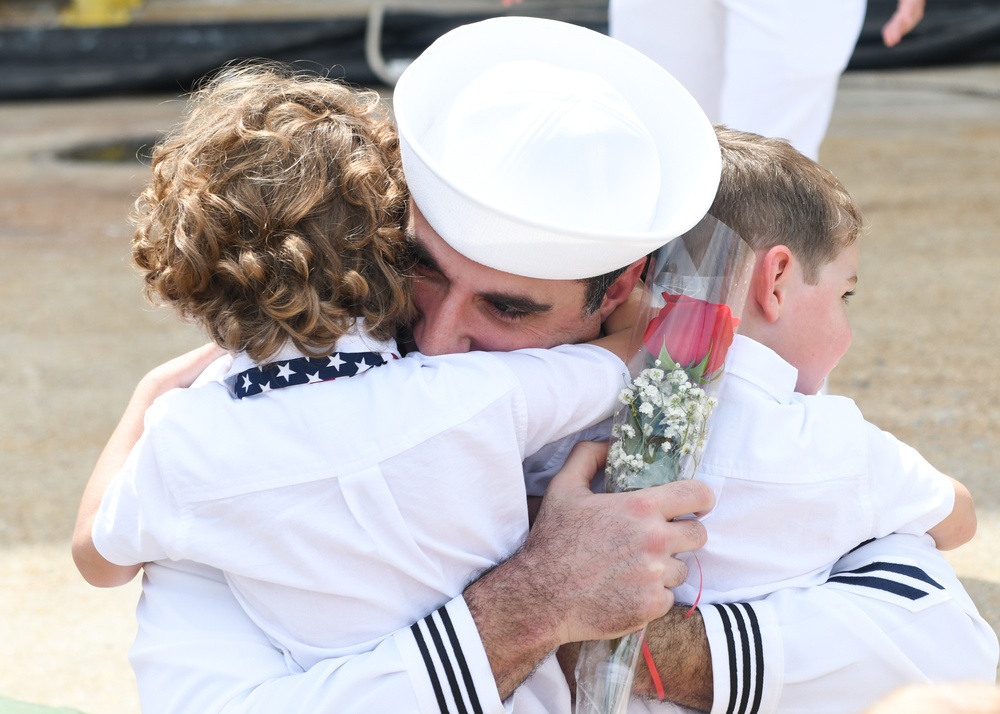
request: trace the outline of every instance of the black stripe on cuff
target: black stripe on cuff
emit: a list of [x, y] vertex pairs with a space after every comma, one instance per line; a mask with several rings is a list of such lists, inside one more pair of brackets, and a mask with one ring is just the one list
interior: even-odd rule
[[[467, 703], [471, 706], [473, 714], [484, 714], [467, 661], [462, 650], [461, 643], [446, 607], [442, 607], [411, 627], [435, 694], [441, 714], [469, 714]], [[433, 646], [433, 654], [423, 631], [424, 626]], [[445, 679], [451, 694], [451, 702], [445, 691]], [[447, 636], [447, 643], [442, 636], [441, 631], [442, 626]], [[461, 673], [461, 681], [456, 674], [456, 669]]]
[[[750, 604], [740, 603], [738, 604], [718, 604], [714, 605], [722, 621], [728, 650], [730, 691], [727, 714], [758, 714], [762, 703], [764, 673], [763, 650], [759, 622]], [[737, 649], [737, 631], [739, 643], [739, 653]]]
[[751, 668], [749, 635], [745, 621], [738, 606], [734, 604], [729, 605], [739, 629], [742, 658], [741, 686], [742, 690], [738, 710], [739, 712], [743, 713], [747, 712], [747, 708], [750, 691], [750, 682]]
[[440, 711], [444, 714], [447, 714], [448, 708], [440, 682], [438, 678], [436, 669], [432, 660], [418, 622], [412, 625], [411, 629], [422, 657], [438, 703]]
[[750, 710], [750, 714], [759, 714], [762, 699], [764, 679], [764, 662], [762, 640], [762, 636], [758, 620], [754, 611], [750, 604], [746, 603], [744, 605], [751, 628], [754, 642], [754, 654], [756, 665], [755, 688], [754, 699]]
[[474, 714], [483, 714], [483, 710], [465, 657], [449, 614], [445, 606], [438, 611], [443, 623], [461, 672]]
[[458, 714], [469, 714], [465, 704], [462, 690], [459, 687], [450, 655], [444, 645], [433, 616], [433, 615], [424, 618], [435, 646], [451, 690]]
[[714, 606], [719, 614], [723, 624], [726, 638], [729, 662], [730, 696], [729, 702], [726, 710], [727, 714], [735, 714], [736, 698], [738, 692], [735, 641], [732, 629], [732, 622], [724, 606], [716, 604]]

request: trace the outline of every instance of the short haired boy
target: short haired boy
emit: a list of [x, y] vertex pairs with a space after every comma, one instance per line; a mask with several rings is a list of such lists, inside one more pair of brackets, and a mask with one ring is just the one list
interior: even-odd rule
[[[144, 561], [191, 560], [220, 569], [245, 610], [300, 672], [319, 662], [380, 648], [395, 651], [400, 669], [424, 670], [439, 634], [447, 632], [451, 645], [436, 652], [473, 672], [454, 686], [493, 677], [482, 650], [459, 651], [458, 640], [479, 635], [461, 593], [472, 577], [517, 551], [528, 533], [521, 459], [541, 447], [610, 415], [623, 378], [625, 352], [627, 330], [588, 346], [399, 359], [392, 333], [411, 316], [408, 271], [412, 265], [403, 226], [406, 203], [394, 131], [371, 93], [357, 93], [333, 82], [250, 65], [225, 71], [195, 94], [187, 118], [153, 153], [153, 180], [141, 197], [134, 253], [149, 292], [203, 326], [217, 344], [238, 355], [220, 360], [218, 379], [163, 395], [147, 412], [145, 431], [95, 512], [104, 484], [88, 486], [73, 545], [77, 564], [91, 583], [109, 585], [130, 580]], [[413, 680], [420, 709], [436, 706], [429, 680]], [[678, 498], [679, 513], [649, 514], [658, 527], [686, 510]], [[485, 709], [501, 707], [495, 693], [483, 692]], [[661, 612], [670, 604], [658, 579]], [[649, 553], [653, 573], [663, 555]], [[698, 529], [684, 546], [698, 547]], [[450, 672], [452, 661], [434, 665]]]
[[[826, 582], [833, 564], [856, 545], [892, 533], [930, 534], [939, 549], [952, 549], [970, 540], [977, 528], [972, 498], [964, 486], [936, 470], [913, 449], [866, 421], [850, 399], [817, 393], [850, 344], [851, 333], [846, 309], [858, 280], [859, 236], [863, 228], [861, 215], [849, 194], [832, 173], [782, 141], [719, 127], [717, 131], [723, 156], [723, 173], [711, 214], [735, 229], [754, 249], [756, 260], [738, 334], [727, 356], [727, 374], [710, 422], [711, 435], [697, 475], [715, 491], [718, 505], [702, 519], [709, 533], [709, 544], [697, 554], [704, 585], [699, 589], [699, 565], [687, 556], [692, 575], [675, 593], [679, 602], [715, 603], [752, 599], [780, 589]], [[849, 580], [896, 595], [933, 600], [941, 591], [931, 582], [905, 579], [917, 569], [889, 565], [866, 572], [840, 573], [833, 580]], [[724, 626], [730, 615], [725, 607], [701, 608], [708, 627]], [[773, 703], [764, 702], [761, 710], [771, 710]]]

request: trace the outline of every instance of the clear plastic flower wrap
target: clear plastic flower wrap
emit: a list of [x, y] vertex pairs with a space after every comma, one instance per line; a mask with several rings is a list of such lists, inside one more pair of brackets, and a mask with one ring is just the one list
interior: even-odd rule
[[[621, 408], [615, 413], [606, 474], [606, 491], [613, 492], [629, 491], [694, 477], [709, 434], [708, 425], [725, 370], [725, 357], [733, 339], [747, 294], [753, 263], [753, 251], [732, 229], [708, 215], [696, 227], [654, 253], [647, 271], [642, 304], [631, 342], [629, 369], [633, 381], [620, 394]], [[621, 714], [627, 709], [645, 628], [615, 640], [590, 642], [583, 644], [576, 670], [576, 714]]]

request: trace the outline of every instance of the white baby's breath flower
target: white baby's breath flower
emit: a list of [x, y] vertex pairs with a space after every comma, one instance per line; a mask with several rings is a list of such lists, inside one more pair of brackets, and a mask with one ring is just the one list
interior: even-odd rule
[[653, 366], [640, 371], [631, 384], [620, 392], [619, 400], [624, 406], [617, 414], [612, 433], [616, 440], [609, 451], [608, 464], [609, 476], [619, 491], [650, 484], [642, 475], [657, 463], [658, 479], [682, 472], [684, 459], [699, 459], [705, 443], [705, 425], [716, 401], [681, 368], [663, 369], [660, 360], [655, 360]]

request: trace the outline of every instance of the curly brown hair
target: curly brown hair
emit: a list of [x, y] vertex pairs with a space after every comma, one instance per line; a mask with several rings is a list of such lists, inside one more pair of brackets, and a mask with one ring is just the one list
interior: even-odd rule
[[180, 314], [202, 326], [216, 343], [231, 351], [246, 351], [256, 362], [266, 362], [289, 340], [306, 355], [322, 357], [359, 317], [370, 334], [385, 339], [413, 318], [408, 259], [404, 233], [407, 199], [395, 129], [376, 92], [355, 90], [330, 79], [271, 62], [230, 65], [199, 86], [190, 98], [185, 117], [153, 150], [151, 181], [135, 203], [133, 257], [144, 278], [146, 298], [173, 306]]
[[832, 172], [797, 151], [787, 141], [717, 126], [716, 131], [722, 155], [722, 171], [718, 192], [709, 213], [731, 227], [755, 250], [781, 245], [787, 246], [802, 263], [806, 280], [814, 283], [822, 266], [835, 258], [841, 249], [853, 243], [864, 230], [864, 222], [858, 207], [848, 192]]

